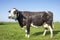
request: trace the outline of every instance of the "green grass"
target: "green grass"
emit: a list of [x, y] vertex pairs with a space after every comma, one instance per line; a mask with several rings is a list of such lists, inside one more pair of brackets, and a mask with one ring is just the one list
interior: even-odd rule
[[50, 32], [48, 31], [46, 35], [46, 36], [43, 37], [42, 35], [44, 31], [44, 28], [42, 27], [36, 28], [38, 29], [31, 27], [30, 31], [31, 29], [30, 34], [30, 38], [25, 37], [25, 33], [24, 30], [21, 29], [18, 23], [3, 23], [5, 24], [1, 24], [0, 27], [0, 40], [60, 40], [60, 23], [54, 23], [54, 30], [53, 28], [54, 32], [54, 37], [52, 38], [50, 38]]

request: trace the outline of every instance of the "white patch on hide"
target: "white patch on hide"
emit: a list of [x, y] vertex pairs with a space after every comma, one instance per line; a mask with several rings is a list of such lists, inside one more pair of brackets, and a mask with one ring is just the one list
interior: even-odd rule
[[39, 27], [34, 25], [33, 24], [32, 22], [31, 26], [37, 28]]
[[48, 28], [48, 24], [46, 24], [42, 25], [46, 28]]
[[26, 34], [27, 33], [27, 29], [25, 29]]

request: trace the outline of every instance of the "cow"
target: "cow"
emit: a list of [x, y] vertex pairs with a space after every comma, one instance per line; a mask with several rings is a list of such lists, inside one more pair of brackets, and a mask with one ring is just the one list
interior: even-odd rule
[[26, 33], [26, 37], [28, 37], [29, 39], [30, 35], [30, 27], [32, 26], [38, 28], [40, 26], [44, 27], [45, 29], [44, 33], [43, 34], [44, 37], [49, 28], [51, 35], [51, 39], [53, 36], [53, 25], [52, 27], [53, 21], [53, 13], [51, 11], [47, 11], [46, 13], [46, 11], [36, 12], [24, 11], [19, 11], [18, 9], [14, 8], [8, 11], [10, 13], [8, 17], [9, 19], [13, 19], [17, 20], [22, 29], [24, 28]]

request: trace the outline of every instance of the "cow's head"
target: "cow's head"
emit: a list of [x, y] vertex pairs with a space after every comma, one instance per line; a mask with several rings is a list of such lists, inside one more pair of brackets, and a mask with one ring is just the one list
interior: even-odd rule
[[16, 8], [12, 8], [14, 9], [8, 11], [9, 13], [9, 14], [8, 18], [12, 19], [16, 19], [17, 18], [18, 10]]

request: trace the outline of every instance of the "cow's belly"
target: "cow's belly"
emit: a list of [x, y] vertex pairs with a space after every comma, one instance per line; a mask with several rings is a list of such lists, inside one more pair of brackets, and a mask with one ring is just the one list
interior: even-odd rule
[[40, 19], [36, 19], [34, 20], [33, 20], [31, 24], [36, 25], [34, 26], [39, 26], [43, 25], [44, 21], [42, 19], [38, 20]]
[[31, 23], [32, 26], [42, 26], [43, 24], [44, 23], [39, 23], [35, 22], [37, 23]]
[[33, 23], [31, 23], [31, 26], [37, 28], [40, 26], [33, 25]]

